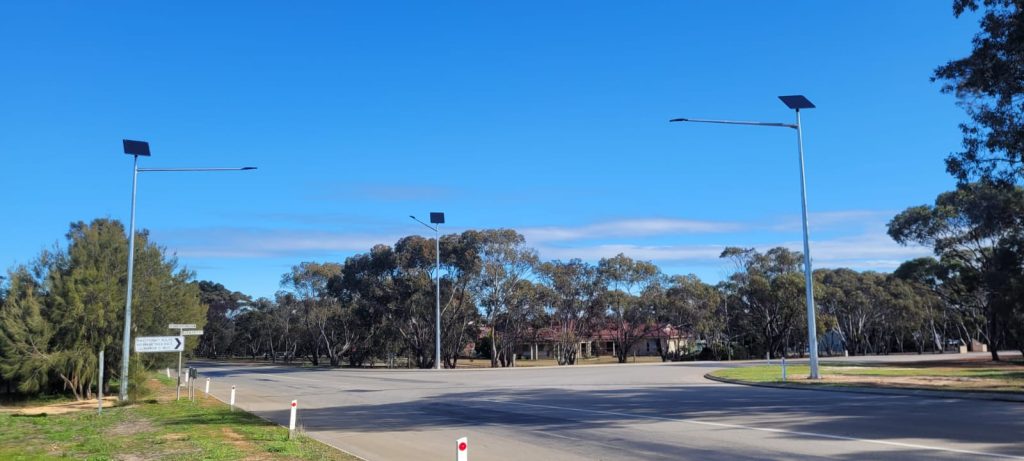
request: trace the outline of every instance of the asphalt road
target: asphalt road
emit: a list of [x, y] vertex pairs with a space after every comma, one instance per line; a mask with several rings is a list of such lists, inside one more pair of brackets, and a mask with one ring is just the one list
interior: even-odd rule
[[[340, 370], [193, 362], [203, 376], [211, 378], [211, 394], [226, 402], [232, 385], [237, 386], [237, 406], [287, 426], [290, 400], [299, 400], [299, 423], [308, 435], [368, 460], [454, 460], [456, 438], [468, 436], [470, 460], [710, 460], [819, 459], [845, 460], [966, 459], [1024, 459], [1024, 403], [781, 389], [729, 385], [706, 380], [702, 375], [724, 365], [716, 363], [676, 363], [574, 367], [460, 370]], [[951, 358], [947, 355], [883, 357], [880, 362]]]

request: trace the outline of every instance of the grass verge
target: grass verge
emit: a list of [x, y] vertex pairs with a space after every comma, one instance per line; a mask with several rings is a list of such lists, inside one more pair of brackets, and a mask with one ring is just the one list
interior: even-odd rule
[[[972, 361], [951, 361], [945, 362], [912, 364], [896, 366], [890, 364], [848, 363], [822, 364], [820, 369], [821, 379], [816, 381], [808, 380], [809, 368], [804, 364], [787, 366], [787, 383], [824, 386], [853, 386], [889, 388], [1024, 393], [1024, 365], [1010, 362]], [[712, 376], [749, 383], [782, 383], [781, 365], [763, 365], [716, 370]]]
[[121, 407], [105, 408], [101, 416], [93, 410], [59, 415], [20, 416], [0, 414], [0, 459], [10, 460], [83, 459], [96, 460], [194, 460], [338, 460], [349, 461], [357, 459], [302, 435], [288, 441], [288, 430], [242, 411], [230, 411], [228, 406], [212, 398], [197, 398], [196, 402], [174, 400], [174, 386], [165, 378], [148, 380], [147, 385], [155, 392], [154, 397], [141, 403]]

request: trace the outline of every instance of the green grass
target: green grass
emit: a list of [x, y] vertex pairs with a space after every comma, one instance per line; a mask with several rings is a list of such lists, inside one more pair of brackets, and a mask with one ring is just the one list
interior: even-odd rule
[[127, 458], [185, 460], [197, 459], [218, 460], [236, 460], [254, 456], [260, 459], [311, 460], [352, 460], [356, 459], [302, 435], [290, 441], [286, 429], [242, 411], [232, 411], [225, 405], [212, 399], [195, 402], [173, 400], [174, 387], [161, 382], [157, 396], [172, 396], [170, 401], [104, 409], [103, 415], [98, 415], [93, 411], [35, 417], [8, 415], [0, 415], [0, 460], [68, 459], [109, 460]]
[[[809, 374], [809, 367], [805, 365], [787, 365], [788, 382], [811, 385], [862, 385], [869, 384], [873, 386], [912, 388], [968, 390], [986, 390], [1024, 392], [1024, 369], [1018, 365], [1004, 364], [997, 366], [962, 363], [919, 364], [903, 366], [894, 366], [887, 364], [848, 363], [842, 364], [822, 365], [820, 372], [824, 379], [816, 382], [804, 380]], [[782, 383], [781, 365], [766, 366], [765, 365], [724, 369], [713, 372], [712, 376], [754, 383]], [[853, 377], [880, 378], [880, 382], [865, 383], [830, 381], [829, 377]], [[885, 378], [917, 378], [918, 383], [894, 382], [887, 383]], [[944, 384], [930, 384], [928, 379], [944, 379]]]

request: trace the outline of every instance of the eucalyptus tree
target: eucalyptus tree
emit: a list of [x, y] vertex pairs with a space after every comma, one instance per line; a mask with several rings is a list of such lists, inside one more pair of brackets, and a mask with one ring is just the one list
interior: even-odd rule
[[920, 335], [925, 338], [934, 351], [942, 352], [946, 338], [950, 336], [950, 332], [959, 330], [950, 326], [960, 323], [959, 314], [954, 308], [955, 296], [939, 275], [945, 273], [940, 264], [936, 259], [929, 257], [912, 259], [904, 262], [893, 272], [893, 276], [905, 281], [913, 291], [924, 312]]
[[228, 352], [234, 333], [234, 323], [231, 317], [252, 302], [251, 298], [243, 293], [229, 290], [222, 284], [203, 280], [205, 281], [193, 282], [198, 286], [200, 293], [200, 302], [208, 306], [206, 323], [196, 351], [198, 355], [211, 358], [215, 358]]
[[235, 316], [232, 320], [234, 332], [230, 348], [235, 355], [248, 356], [254, 360], [266, 353], [271, 348], [267, 344], [268, 337], [264, 330], [267, 312], [263, 305], [254, 305]]
[[1024, 191], [1019, 187], [1009, 187], [988, 182], [959, 184], [955, 191], [942, 193], [936, 199], [935, 204], [912, 207], [900, 213], [889, 222], [889, 236], [901, 244], [915, 243], [932, 247], [945, 269], [944, 278], [957, 295], [956, 301], [971, 310], [975, 310], [984, 320], [984, 328], [979, 332], [990, 348], [993, 360], [998, 360], [998, 349], [1005, 344], [1007, 321], [1021, 308], [1020, 301], [1012, 295], [1014, 283], [1007, 275], [1020, 272], [1018, 243], [1024, 227]]
[[556, 360], [560, 365], [574, 365], [577, 359], [577, 345], [588, 337], [592, 331], [601, 326], [599, 322], [604, 319], [600, 303], [601, 295], [604, 290], [597, 268], [579, 259], [573, 259], [567, 262], [555, 261], [542, 263], [537, 268], [536, 272], [542, 284], [547, 288], [548, 304], [550, 308], [551, 327], [558, 353]]
[[616, 348], [616, 353], [619, 363], [625, 363], [629, 354], [636, 345], [657, 328], [653, 309], [639, 297], [647, 288], [658, 281], [661, 276], [660, 270], [653, 263], [646, 261], [637, 261], [621, 253], [611, 258], [602, 258], [598, 263], [598, 272], [607, 289], [604, 293], [603, 299], [610, 328]]
[[328, 290], [331, 280], [341, 276], [342, 265], [335, 263], [304, 262], [292, 267], [291, 271], [283, 275], [281, 281], [282, 287], [295, 293], [300, 322], [305, 329], [307, 338], [313, 348], [307, 352], [315, 366], [318, 362], [322, 353], [327, 356], [332, 367], [340, 365], [341, 357], [346, 349], [338, 300], [329, 294]]
[[398, 325], [406, 314], [401, 312], [395, 300], [396, 294], [395, 286], [398, 269], [394, 250], [388, 245], [379, 244], [374, 246], [369, 252], [352, 256], [346, 259], [341, 276], [333, 280], [330, 286], [331, 294], [340, 302], [339, 331], [342, 345], [350, 366], [361, 366], [367, 362], [383, 356], [385, 351], [400, 352], [403, 341], [399, 338]]
[[[690, 333], [694, 339], [703, 339], [711, 350], [710, 354], [714, 359], [719, 359], [728, 354], [727, 350], [730, 346], [727, 331], [729, 321], [722, 294], [716, 287], [702, 282], [695, 274], [671, 276], [668, 280], [668, 286], [664, 292], [665, 304], [661, 320], [675, 327], [682, 333]], [[664, 351], [663, 359], [667, 357]]]
[[1024, 32], [1024, 12], [1019, 0], [953, 0], [954, 14], [958, 17], [967, 12], [980, 12], [980, 29], [972, 41], [972, 50], [968, 56], [950, 61], [934, 70], [933, 80], [943, 82], [942, 91], [955, 94], [960, 106], [965, 108], [971, 121], [960, 125], [963, 136], [963, 150], [952, 154], [946, 160], [947, 170], [963, 183], [977, 180], [992, 181], [1008, 184], [1019, 184], [1024, 178], [1024, 86], [1024, 50], [1021, 43]]
[[481, 261], [475, 232], [470, 231], [459, 234], [450, 234], [441, 237], [442, 291], [442, 328], [441, 332], [443, 365], [448, 368], [455, 368], [460, 355], [464, 353], [467, 345], [475, 342], [479, 335], [481, 323], [481, 316], [477, 304], [477, 297], [471, 288], [475, 279], [481, 272]]
[[545, 303], [543, 287], [535, 284], [528, 280], [521, 279], [514, 286], [505, 299], [505, 307], [500, 314], [496, 316], [492, 325], [493, 329], [492, 344], [497, 344], [496, 352], [491, 356], [503, 367], [515, 366], [515, 361], [518, 346], [529, 342], [531, 332], [537, 332], [546, 322], [544, 307]]
[[[491, 345], [491, 367], [497, 367], [499, 355], [503, 354], [498, 337], [500, 332], [494, 330], [499, 316], [515, 315], [529, 310], [513, 309], [513, 304], [522, 301], [524, 295], [519, 291], [524, 290], [521, 282], [526, 281], [539, 261], [535, 250], [526, 246], [524, 237], [513, 230], [506, 229], [479, 231], [468, 231], [463, 235], [475, 243], [480, 260], [479, 272], [474, 279], [473, 288], [477, 295], [488, 323], [492, 329], [490, 337]], [[506, 320], [506, 324], [521, 324], [517, 321], [513, 322]]]
[[833, 270], [825, 269], [815, 271], [815, 279], [823, 288], [818, 291], [819, 307], [823, 313], [835, 317], [836, 325], [831, 330], [841, 338], [845, 350], [854, 355], [878, 352], [872, 343], [872, 337], [885, 315], [881, 298], [884, 294], [877, 275], [866, 276], [849, 269], [841, 268]]
[[744, 269], [735, 273], [730, 277], [736, 288], [736, 309], [740, 309], [736, 315], [744, 318], [744, 327], [751, 333], [747, 339], [749, 349], [757, 354], [766, 353], [777, 356], [784, 351], [794, 332], [805, 318], [801, 315], [804, 311], [804, 298], [800, 295], [805, 287], [802, 275], [802, 254], [780, 247], [773, 248], [764, 253], [751, 249], [727, 247], [720, 256], [733, 260]]
[[910, 342], [918, 353], [923, 353], [925, 348], [930, 342], [927, 328], [930, 312], [927, 298], [922, 298], [919, 291], [911, 283], [887, 273], [882, 284], [886, 294], [886, 319], [881, 328], [888, 342], [895, 344], [895, 352], [905, 352], [907, 343]]
[[411, 236], [400, 239], [394, 246], [394, 270], [391, 276], [392, 290], [390, 294], [391, 301], [395, 304], [391, 318], [406, 348], [419, 368], [433, 368], [436, 360], [441, 360], [435, 356], [435, 338], [436, 320], [434, 271], [440, 269], [435, 267], [435, 241], [417, 236]]

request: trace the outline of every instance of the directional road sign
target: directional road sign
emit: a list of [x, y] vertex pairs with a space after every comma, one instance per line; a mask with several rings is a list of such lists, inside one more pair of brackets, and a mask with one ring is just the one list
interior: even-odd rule
[[203, 330], [184, 330], [180, 333], [185, 336], [195, 336], [204, 334]]
[[152, 337], [136, 337], [135, 342], [135, 351], [140, 353], [161, 352], [180, 352], [184, 350], [185, 339], [184, 336], [156, 336]]
[[173, 323], [168, 326], [169, 329], [194, 329], [198, 326], [195, 324], [173, 324]]

